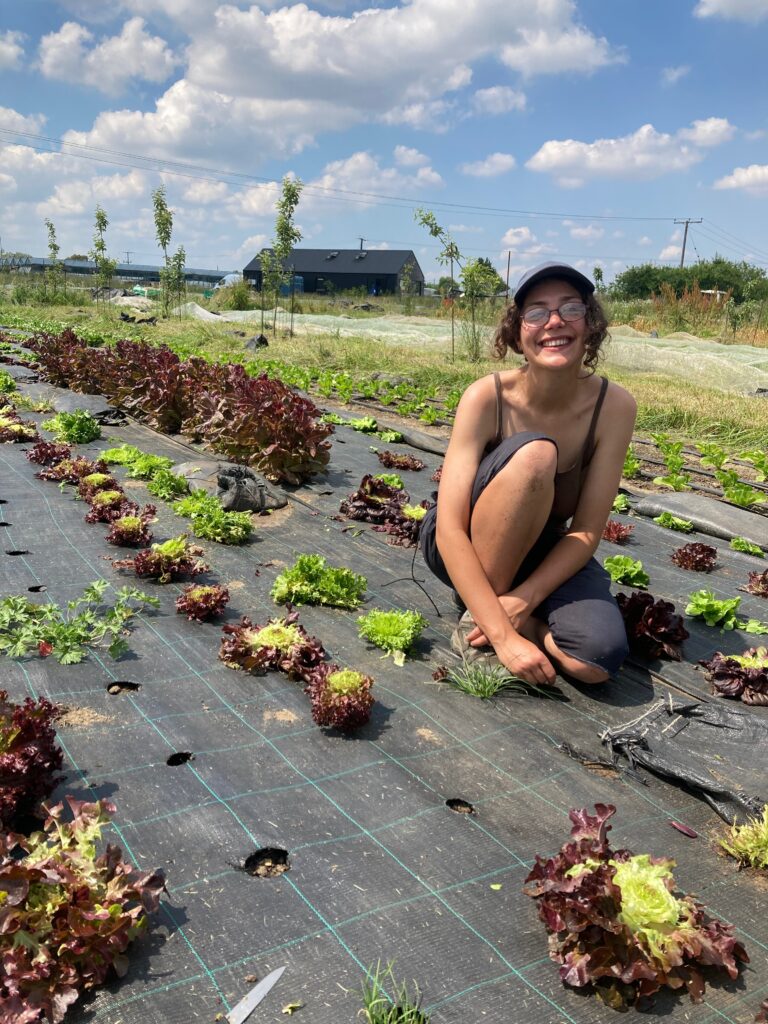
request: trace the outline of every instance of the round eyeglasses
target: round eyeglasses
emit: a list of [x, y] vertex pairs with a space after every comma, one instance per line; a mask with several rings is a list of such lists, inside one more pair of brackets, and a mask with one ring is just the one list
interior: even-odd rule
[[563, 322], [574, 322], [583, 318], [586, 313], [586, 304], [580, 301], [573, 300], [564, 303], [556, 309], [549, 309], [538, 306], [531, 307], [523, 312], [522, 319], [527, 326], [538, 327], [544, 326], [549, 320], [552, 313], [556, 311]]

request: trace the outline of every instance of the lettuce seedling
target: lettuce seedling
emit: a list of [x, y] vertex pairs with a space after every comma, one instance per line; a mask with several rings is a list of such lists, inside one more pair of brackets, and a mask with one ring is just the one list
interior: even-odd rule
[[621, 544], [625, 543], [634, 529], [634, 525], [624, 525], [615, 520], [609, 519], [603, 530], [602, 539], [612, 543]]
[[676, 613], [675, 606], [670, 602], [655, 599], [648, 592], [635, 591], [629, 597], [622, 593], [616, 594], [616, 600], [623, 618], [630, 648], [633, 652], [651, 659], [662, 658], [679, 661], [681, 657], [682, 644], [690, 635], [684, 626], [682, 616]]
[[603, 564], [613, 583], [626, 583], [632, 586], [643, 588], [649, 584], [649, 575], [644, 571], [641, 560], [635, 560], [628, 556], [615, 555], [607, 557]]
[[82, 477], [98, 472], [108, 472], [108, 466], [100, 460], [93, 461], [79, 456], [74, 458], [65, 458], [60, 462], [52, 465], [48, 464], [36, 474], [38, 478], [50, 481], [62, 483], [77, 484]]
[[750, 818], [745, 825], [733, 824], [730, 828], [728, 838], [719, 840], [720, 845], [725, 851], [744, 865], [763, 870], [768, 869], [768, 805], [764, 805], [761, 817]]
[[308, 681], [313, 670], [323, 662], [325, 652], [319, 640], [309, 635], [298, 621], [298, 612], [291, 611], [284, 618], [270, 619], [264, 626], [254, 625], [248, 617], [244, 615], [238, 625], [226, 625], [222, 627], [223, 635], [218, 656], [228, 668], [239, 668], [258, 673], [277, 670], [287, 673], [290, 677]]
[[408, 504], [404, 504], [401, 510], [404, 517], [419, 522], [424, 518], [428, 509], [425, 502], [416, 506]]
[[686, 614], [696, 618], [702, 618], [708, 626], [718, 626], [723, 630], [734, 630], [739, 623], [736, 615], [741, 603], [741, 597], [729, 599], [718, 600], [713, 592], [703, 589], [689, 594], [689, 602], [685, 610]]
[[768, 598], [768, 570], [761, 572], [749, 572], [749, 581], [745, 588], [750, 593], [763, 598]]
[[16, 414], [15, 410], [4, 410], [0, 417], [0, 443], [22, 443], [30, 441], [40, 441], [36, 424], [30, 421], [23, 420]]
[[43, 830], [26, 837], [0, 833], [0, 890], [4, 898], [0, 904], [0, 954], [4, 968], [0, 982], [0, 1019], [17, 1024], [31, 1024], [41, 1019], [58, 1024], [82, 993], [103, 984], [113, 970], [120, 977], [128, 971], [127, 947], [148, 926], [148, 915], [156, 910], [165, 885], [162, 871], [142, 872], [123, 861], [121, 849], [109, 843], [101, 856], [96, 855], [96, 845], [116, 808], [106, 800], [90, 804], [67, 797], [72, 820], [65, 821], [62, 803], [51, 808]]
[[368, 722], [374, 699], [370, 691], [373, 683], [372, 678], [354, 670], [342, 668], [335, 664], [321, 664], [309, 675], [306, 690], [311, 699], [313, 720], [320, 726], [340, 729], [344, 731], [353, 731]]
[[0, 689], [0, 799], [0, 827], [8, 829], [19, 815], [33, 811], [38, 803], [50, 795], [57, 783], [56, 773], [61, 769], [63, 758], [62, 750], [56, 743], [55, 723], [62, 711], [44, 698], [33, 700], [27, 697], [20, 705], [10, 702], [6, 691]]
[[375, 608], [357, 619], [359, 636], [385, 651], [385, 656], [391, 654], [396, 665], [400, 666], [404, 664], [406, 655], [418, 640], [423, 630], [429, 623], [419, 612], [408, 610], [383, 610]]
[[701, 466], [709, 466], [715, 469], [721, 469], [729, 457], [727, 452], [721, 446], [716, 443], [702, 443], [697, 446], [701, 454]]
[[358, 489], [340, 502], [340, 512], [347, 517], [354, 520], [382, 524], [392, 511], [392, 505], [398, 508], [409, 501], [409, 494], [401, 487], [396, 487], [382, 477], [365, 474]]
[[424, 462], [413, 456], [406, 454], [393, 453], [387, 450], [376, 452], [379, 461], [387, 468], [417, 471], [423, 470], [427, 466]]
[[176, 599], [175, 605], [177, 613], [187, 615], [188, 619], [201, 622], [222, 614], [230, 599], [229, 591], [225, 587], [218, 585], [196, 585], [192, 584], [185, 587], [180, 597]]
[[53, 466], [70, 457], [72, 451], [70, 445], [63, 443], [59, 443], [42, 440], [37, 443], [27, 454], [27, 459], [32, 462], [45, 466]]
[[161, 543], [152, 544], [150, 548], [141, 550], [132, 558], [117, 560], [112, 560], [114, 567], [132, 569], [138, 577], [154, 578], [159, 584], [165, 584], [182, 575], [193, 576], [209, 570], [208, 565], [198, 557], [203, 553], [200, 547], [188, 543], [186, 533]]
[[379, 474], [375, 474], [373, 479], [379, 480], [398, 491], [402, 490], [404, 486], [403, 481], [399, 474], [391, 473], [383, 473]]
[[689, 521], [683, 519], [668, 512], [663, 512], [658, 516], [653, 518], [653, 521], [663, 527], [675, 531], [690, 533], [693, 529], [693, 524]]
[[117, 490], [122, 492], [116, 479], [108, 473], [98, 472], [82, 476], [78, 484], [78, 493], [80, 497], [87, 501], [91, 502], [97, 493], [109, 490]]
[[147, 480], [151, 479], [161, 470], [170, 470], [174, 463], [170, 458], [141, 452], [130, 462], [127, 475], [132, 478]]
[[271, 591], [272, 599], [279, 604], [315, 604], [354, 609], [361, 603], [367, 587], [367, 578], [346, 568], [326, 566], [326, 558], [317, 554], [299, 555], [293, 566], [287, 568], [276, 578]]
[[136, 446], [125, 444], [119, 447], [104, 450], [101, 454], [101, 458], [108, 464], [125, 465], [130, 465], [143, 453]]
[[253, 524], [250, 512], [225, 511], [218, 499], [202, 490], [196, 490], [188, 496], [174, 503], [174, 510], [177, 515], [190, 518], [194, 536], [224, 544], [241, 544], [247, 541], [253, 529]]
[[706, 669], [708, 679], [712, 684], [714, 693], [719, 696], [740, 698], [746, 705], [768, 705], [768, 649], [764, 647], [746, 649], [741, 655], [727, 655], [717, 652], [709, 659], [698, 662]]
[[740, 457], [752, 464], [755, 470], [756, 478], [758, 482], [764, 482], [768, 477], [768, 452], [760, 450], [742, 452]]
[[759, 545], [755, 544], [740, 536], [735, 536], [730, 541], [730, 547], [734, 550], [752, 555], [759, 558], [764, 558], [765, 554], [763, 550]]
[[658, 486], [668, 487], [676, 492], [682, 491], [690, 489], [690, 483], [691, 477], [689, 473], [671, 472], [666, 475], [654, 477], [652, 482]]
[[352, 418], [347, 421], [347, 425], [360, 432], [365, 433], [373, 433], [377, 431], [378, 427], [377, 421], [374, 417], [366, 416], [359, 418]]
[[716, 567], [717, 559], [717, 549], [713, 546], [697, 542], [692, 542], [673, 551], [670, 557], [673, 562], [681, 568], [693, 571], [711, 572]]
[[630, 445], [625, 456], [622, 472], [622, 477], [626, 479], [635, 479], [640, 475], [641, 465], [641, 460], [637, 458], [633, 449]]
[[610, 848], [607, 836], [615, 806], [597, 803], [594, 816], [585, 809], [569, 811], [573, 826], [570, 839], [553, 858], [536, 857], [536, 864], [527, 877], [524, 892], [538, 902], [539, 916], [549, 935], [549, 957], [559, 965], [560, 979], [567, 985], [582, 989], [590, 987], [609, 1005], [620, 1011], [665, 987], [675, 990], [687, 989], [693, 1001], [701, 1001], [706, 988], [702, 967], [723, 968], [732, 980], [738, 976], [741, 965], [750, 962], [747, 953], [733, 935], [734, 927], [707, 916], [703, 907], [690, 896], [675, 893], [674, 860]]
[[145, 505], [141, 510], [132, 503], [126, 502], [122, 507], [119, 516], [112, 521], [111, 528], [105, 539], [109, 543], [117, 546], [136, 547], [147, 547], [151, 545], [153, 536], [149, 528], [150, 524], [156, 521], [156, 506], [149, 504]]
[[87, 443], [101, 437], [101, 428], [97, 420], [86, 410], [78, 409], [71, 412], [60, 412], [50, 419], [42, 423], [43, 428], [52, 432], [58, 441], [70, 443]]
[[189, 493], [189, 485], [187, 479], [174, 473], [167, 469], [158, 469], [147, 483], [147, 490], [154, 496], [162, 500], [171, 501]]
[[613, 502], [611, 511], [615, 513], [628, 513], [631, 509], [631, 504], [626, 494], [621, 493], [616, 495]]
[[126, 513], [125, 505], [130, 504], [124, 492], [116, 487], [94, 492], [89, 500], [90, 508], [84, 519], [89, 523], [104, 522], [109, 524]]

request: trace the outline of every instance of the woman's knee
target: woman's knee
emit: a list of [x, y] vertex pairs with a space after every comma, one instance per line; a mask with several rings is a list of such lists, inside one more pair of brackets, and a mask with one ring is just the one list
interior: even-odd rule
[[560, 660], [565, 671], [583, 683], [596, 684], [605, 682], [618, 672], [628, 654], [627, 638], [622, 624], [621, 629], [611, 629], [607, 622], [605, 628], [596, 630], [588, 635], [581, 632], [574, 636], [553, 634], [553, 641], [561, 655]]
[[499, 473], [497, 478], [508, 479], [514, 478], [518, 483], [523, 477], [530, 486], [553, 484], [557, 470], [558, 452], [555, 442], [547, 439], [538, 439], [526, 443], [512, 455], [507, 463]]

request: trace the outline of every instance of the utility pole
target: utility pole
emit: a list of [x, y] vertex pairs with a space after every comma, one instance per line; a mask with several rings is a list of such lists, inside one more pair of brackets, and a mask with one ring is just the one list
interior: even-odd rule
[[698, 224], [702, 223], [702, 218], [696, 219], [687, 218], [683, 219], [675, 219], [674, 224], [685, 224], [680, 264], [680, 270], [684, 267], [685, 256], [689, 225], [691, 223]]
[[360, 245], [360, 251], [362, 251], [364, 246], [365, 239], [361, 237], [357, 236], [359, 237]]
[[133, 255], [133, 251], [125, 251], [126, 259], [126, 264], [130, 266], [131, 260], [131, 256]]

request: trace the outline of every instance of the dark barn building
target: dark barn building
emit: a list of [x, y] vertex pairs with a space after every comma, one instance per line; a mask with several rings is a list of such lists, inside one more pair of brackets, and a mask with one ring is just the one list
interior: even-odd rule
[[[342, 250], [320, 249], [294, 249], [283, 265], [287, 273], [292, 270], [299, 284], [297, 289], [309, 293], [325, 293], [363, 287], [368, 295], [398, 294], [404, 277], [408, 278], [410, 264], [411, 294], [423, 294], [424, 275], [412, 250], [375, 250], [353, 249]], [[262, 288], [262, 278], [260, 256], [256, 256], [243, 270], [244, 278], [258, 290]]]

